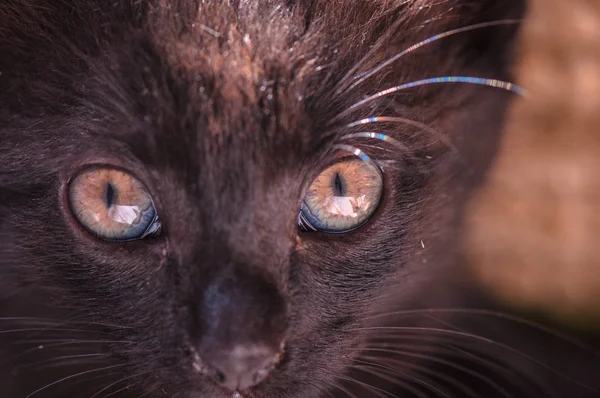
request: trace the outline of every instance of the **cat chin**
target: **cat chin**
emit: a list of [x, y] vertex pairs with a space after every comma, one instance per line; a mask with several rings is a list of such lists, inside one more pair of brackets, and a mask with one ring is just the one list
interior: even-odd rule
[[190, 392], [185, 395], [181, 394], [175, 396], [183, 398], [264, 398], [272, 398], [276, 397], [281, 398], [314, 398], [320, 396], [318, 390], [309, 388], [305, 391], [301, 391], [297, 389], [291, 388], [281, 391], [274, 392], [263, 388], [258, 391], [251, 391], [231, 392], [218, 389], [218, 387], [213, 388], [208, 386], [205, 390]]

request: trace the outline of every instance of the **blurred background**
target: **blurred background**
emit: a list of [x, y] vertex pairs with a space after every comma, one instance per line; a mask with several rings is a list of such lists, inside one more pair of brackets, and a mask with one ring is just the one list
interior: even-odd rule
[[488, 182], [474, 201], [466, 244], [470, 255], [470, 265], [481, 282], [511, 304], [528, 310], [541, 311], [571, 322], [600, 325], [600, 0], [533, 0], [520, 42], [519, 65], [516, 71], [518, 82], [529, 91], [529, 95], [515, 103], [499, 157]]

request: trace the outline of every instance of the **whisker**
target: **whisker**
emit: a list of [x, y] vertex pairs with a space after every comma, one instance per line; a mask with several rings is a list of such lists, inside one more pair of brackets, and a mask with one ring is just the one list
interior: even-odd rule
[[[497, 372], [501, 374], [505, 373], [513, 376], [509, 379], [520, 387], [530, 387], [527, 383], [521, 381], [519, 375], [508, 367], [501, 365], [468, 351], [460, 349], [454, 345], [461, 342], [454, 341], [452, 344], [438, 344], [441, 346], [451, 351], [443, 350], [448, 354], [454, 351], [459, 353], [473, 361], [479, 364], [483, 364], [489, 368], [493, 368]], [[527, 381], [544, 390], [545, 396], [550, 396], [558, 398], [537, 376], [535, 373], [527, 370], [520, 369], [520, 372], [528, 377]], [[424, 315], [424, 316], [449, 328], [449, 329], [464, 332], [468, 332], [465, 330], [457, 327], [449, 322], [440, 319], [429, 314]], [[479, 347], [467, 346], [472, 351], [480, 351]], [[433, 343], [437, 345], [438, 341]]]
[[340, 144], [335, 146], [338, 149], [343, 150], [349, 152], [353, 154], [362, 160], [369, 163], [374, 163], [370, 157], [364, 152], [357, 148], [349, 145], [344, 144]]
[[65, 329], [49, 328], [43, 327], [41, 328], [28, 328], [16, 329], [4, 330], [0, 330], [0, 335], [5, 334], [17, 333], [24, 332], [72, 332], [76, 333], [83, 332], [96, 333], [91, 331], [82, 329]]
[[133, 387], [142, 383], [142, 381], [134, 383], [128, 385], [105, 396], [102, 398], [108, 398], [112, 396], [114, 396], [119, 393], [129, 389]]
[[[374, 54], [376, 54], [389, 38], [391, 38], [397, 30], [399, 26], [404, 22], [401, 18], [396, 20], [390, 28], [386, 32], [382, 37], [378, 39], [374, 46], [357, 62], [354, 67], [349, 70], [339, 81], [336, 85], [337, 89], [334, 91], [335, 95], [341, 94], [344, 89], [346, 85], [351, 79], [352, 75], [358, 71], [361, 66], [368, 60], [372, 58]], [[413, 0], [406, 0], [397, 5], [400, 7], [408, 3]], [[361, 74], [361, 76], [365, 74]]]
[[67, 347], [79, 344], [131, 344], [131, 341], [93, 340], [83, 340], [61, 339], [54, 339], [52, 340], [42, 340], [25, 342], [28, 344], [41, 344], [39, 345], [12, 356], [0, 362], [0, 364], [7, 364], [17, 359], [24, 357], [29, 354], [42, 350], [59, 347], [65, 347], [73, 349], [77, 347]]
[[84, 354], [72, 355], [60, 356], [35, 362], [29, 363], [24, 364], [16, 367], [14, 369], [19, 371], [23, 369], [34, 368], [40, 365], [51, 364], [64, 361], [68, 364], [67, 360], [72, 359], [77, 359], [99, 357], [104, 356], [104, 354], [98, 353], [94, 353], [92, 354]]
[[[145, 375], [146, 374], [151, 373], [151, 371], [146, 371], [134, 375], [123, 378], [105, 387], [90, 397], [91, 398], [95, 398], [101, 394], [103, 392], [108, 390], [114, 386], [127, 380]], [[104, 398], [106, 398], [111, 395], [108, 395]], [[123, 390], [120, 390], [116, 392], [119, 392]], [[140, 383], [136, 383], [134, 384], [138, 384]]]
[[[514, 398], [510, 393], [492, 380], [478, 372], [455, 363], [430, 355], [420, 354], [399, 350], [395, 350], [384, 348], [378, 348], [374, 347], [372, 348], [366, 348], [362, 351], [385, 353], [399, 355], [421, 359], [424, 359], [436, 363], [442, 364], [470, 375], [484, 382], [506, 397], [510, 398], [510, 397]], [[382, 358], [381, 361], [388, 361], [392, 362], [396, 361], [392, 358]]]
[[49, 318], [27, 317], [0, 317], [0, 322], [17, 322], [15, 321], [24, 322], [32, 322], [42, 324], [46, 324], [59, 325], [63, 323]]
[[[498, 375], [506, 375], [506, 380], [518, 387], [524, 387], [529, 390], [529, 385], [522, 380], [520, 376], [531, 376], [531, 372], [523, 371], [522, 375], [516, 372], [510, 367], [504, 366], [470, 352], [462, 350], [453, 345], [461, 344], [461, 341], [449, 340], [447, 336], [442, 337], [438, 337], [438, 341], [432, 341], [431, 345], [427, 351], [437, 354], [442, 354], [446, 357], [454, 359], [467, 359], [479, 365], [495, 371]], [[401, 349], [405, 352], [411, 352], [424, 353], [423, 346], [416, 345], [391, 343], [389, 339], [398, 340], [404, 340], [404, 336], [391, 336], [381, 343], [371, 343], [370, 347], [381, 348], [386, 348]], [[462, 343], [467, 349], [479, 351], [479, 347]], [[531, 383], [538, 386], [538, 381], [532, 377]], [[547, 391], [547, 387], [539, 385], [543, 390]], [[410, 340], [423, 340], [414, 337]], [[551, 392], [548, 396], [554, 396]]]
[[[448, 395], [433, 385], [419, 378], [398, 370], [381, 365], [377, 363], [355, 359], [355, 362], [363, 364], [371, 368], [377, 368], [383, 371], [387, 371], [391, 374], [388, 376], [395, 376], [400, 375], [437, 393], [444, 397], [448, 397]], [[389, 377], [381, 378], [384, 380], [396, 384], [418, 396], [423, 396], [420, 391], [413, 389], [408, 385], [394, 378], [390, 379]], [[381, 377], [382, 375], [369, 372], [364, 365], [353, 366], [360, 369], [377, 377]]]
[[[527, 388], [527, 383], [519, 378], [519, 373], [516, 372], [509, 367], [503, 366], [488, 359], [482, 357], [472, 352], [467, 351], [453, 345], [445, 344], [441, 344], [441, 346], [462, 354], [466, 358], [468, 358], [476, 363], [484, 365], [502, 374], [506, 374], [510, 376], [510, 379], [514, 385]], [[523, 376], [528, 376], [527, 381], [529, 381], [537, 387], [541, 388], [544, 392], [545, 396], [558, 398], [555, 393], [551, 390], [532, 372], [520, 369], [519, 370]], [[469, 349], [478, 350], [477, 347], [468, 347]]]
[[361, 371], [393, 384], [394, 385], [401, 388], [405, 391], [411, 392], [414, 395], [419, 398], [428, 398], [427, 395], [405, 383], [403, 383], [400, 379], [396, 379], [387, 375], [370, 368], [363, 366], [358, 365], [353, 367], [353, 368]]
[[[383, 116], [360, 119], [349, 124], [345, 127], [350, 128], [378, 123], [402, 123], [422, 130], [431, 134], [444, 144], [455, 153], [458, 153], [458, 150], [446, 136], [433, 128], [424, 123], [410, 119], [401, 117]], [[374, 132], [361, 132], [357, 133], [352, 133], [345, 136], [343, 138], [355, 136], [361, 138], [368, 138], [377, 139], [381, 141], [389, 143], [394, 146], [403, 151], [409, 151], [408, 147], [386, 134]]]
[[[446, 383], [459, 389], [463, 393], [470, 397], [475, 398], [480, 398], [473, 390], [464, 384], [459, 381], [452, 378], [442, 373], [417, 364], [401, 361], [399, 360], [395, 360], [395, 364], [402, 366], [404, 368], [409, 368], [413, 371], [418, 372], [426, 376], [430, 376], [438, 379]], [[365, 358], [377, 361], [381, 359], [380, 357], [370, 356], [365, 356]], [[381, 365], [386, 369], [392, 369], [395, 373], [395, 370], [387, 366]]]
[[41, 325], [45, 323], [49, 325], [63, 326], [69, 324], [85, 326], [101, 326], [110, 327], [116, 329], [132, 329], [132, 327], [126, 326], [107, 323], [99, 322], [80, 321], [76, 318], [69, 320], [63, 320], [59, 321], [49, 318], [27, 317], [0, 317], [0, 322], [12, 322], [16, 321], [31, 322], [36, 322]]
[[39, 372], [46, 370], [54, 370], [62, 368], [73, 368], [77, 367], [78, 370], [84, 368], [89, 368], [93, 365], [97, 366], [106, 364], [106, 361], [97, 358], [87, 359], [88, 360], [78, 359], [66, 360], [58, 362], [52, 363], [48, 363], [30, 367], [26, 370], [30, 373]]
[[118, 365], [114, 365], [96, 369], [89, 370], [70, 375], [48, 384], [43, 387], [36, 390], [25, 397], [26, 398], [30, 398], [36, 394], [45, 390], [62, 382], [78, 377], [92, 373], [113, 369], [119, 367], [123, 367], [127, 365], [123, 364], [120, 364]]
[[[475, 24], [447, 31], [436, 35], [422, 41], [411, 46], [385, 61], [376, 67], [363, 74], [349, 86], [346, 89], [343, 84], [336, 92], [336, 95], [340, 95], [342, 92], [351, 90], [386, 67], [400, 59], [406, 55], [422, 47], [445, 38], [462, 33], [490, 27], [494, 27], [506, 25], [514, 25], [518, 24], [522, 21], [518, 19], [507, 19], [505, 20], [500, 20]], [[358, 65], [347, 74], [351, 75], [358, 69], [359, 65]]]
[[594, 392], [600, 392], [600, 391], [588, 385], [574, 379], [560, 372], [538, 360], [514, 348], [485, 337], [469, 333], [436, 328], [420, 327], [388, 326], [378, 326], [374, 327], [358, 328], [353, 330], [377, 331], [378, 330], [382, 332], [401, 331], [418, 331], [444, 334], [452, 336], [463, 337], [486, 343], [510, 352], [535, 364], [566, 380], [576, 384], [579, 386]]
[[350, 139], [360, 138], [375, 139], [384, 142], [389, 143], [394, 146], [404, 151], [408, 151], [408, 147], [402, 144], [390, 136], [386, 134], [375, 132], [360, 132], [348, 134], [342, 137], [343, 140]]
[[541, 331], [559, 339], [574, 345], [587, 351], [596, 356], [600, 357], [600, 353], [593, 348], [563, 333], [539, 323], [517, 316], [500, 312], [482, 309], [445, 308], [431, 308], [427, 309], [407, 310], [389, 312], [385, 313], [377, 314], [365, 317], [364, 319], [368, 320], [392, 316], [431, 314], [435, 314], [446, 313], [451, 314], [456, 313], [468, 315], [476, 315], [489, 316], [514, 322]]
[[404, 90], [427, 85], [442, 84], [456, 83], [478, 85], [491, 87], [509, 91], [522, 96], [526, 95], [525, 89], [513, 83], [494, 79], [469, 76], [439, 76], [402, 84], [379, 92], [355, 103], [332, 119], [334, 121], [342, 118], [358, 108], [375, 100]]
[[335, 398], [335, 395], [331, 392], [329, 388], [330, 386], [319, 385], [315, 383], [309, 382], [306, 384], [316, 389], [318, 391], [316, 397], [322, 398], [323, 397], [322, 393], [328, 396], [329, 397]]
[[[72, 344], [95, 343], [120, 344], [133, 344], [133, 341], [123, 340], [88, 340], [84, 339], [62, 338], [56, 338], [54, 339], [49, 338], [45, 339], [41, 339], [35, 340], [32, 339], [22, 340], [16, 343], [23, 344], [32, 345], [30, 344], [39, 345], [43, 348], [55, 347], [55, 346]], [[54, 344], [47, 344], [52, 343]]]
[[400, 398], [388, 392], [371, 384], [357, 380], [341, 376], [337, 377], [342, 380], [344, 380], [348, 382], [354, 383], [363, 387], [369, 391], [372, 392], [378, 396], [382, 398], [389, 397], [396, 398]]
[[[88, 383], [107, 378], [111, 378], [118, 375], [123, 374], [120, 372], [110, 372], [99, 376], [89, 377], [88, 377], [70, 382], [68, 386], [71, 391], [74, 386], [77, 386], [83, 384]], [[86, 394], [85, 398], [88, 398]]]

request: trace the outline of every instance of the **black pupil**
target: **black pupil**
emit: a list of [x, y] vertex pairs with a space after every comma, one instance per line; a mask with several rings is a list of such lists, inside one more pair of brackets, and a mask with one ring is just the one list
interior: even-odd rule
[[106, 201], [107, 207], [111, 207], [113, 203], [115, 195], [115, 191], [113, 185], [110, 183], [107, 184], [106, 193]]
[[342, 176], [338, 173], [336, 173], [333, 179], [334, 195], [334, 196], [338, 196], [342, 197], [345, 196], [346, 187]]

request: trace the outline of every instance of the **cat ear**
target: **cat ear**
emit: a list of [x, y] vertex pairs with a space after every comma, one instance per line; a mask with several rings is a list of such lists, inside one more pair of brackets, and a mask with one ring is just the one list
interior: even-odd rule
[[404, 21], [394, 35], [399, 39], [399, 48], [406, 48], [423, 41], [432, 41], [430, 48], [426, 51], [433, 65], [444, 64], [449, 68], [448, 73], [454, 73], [454, 69], [462, 69], [471, 73], [499, 79], [510, 79], [510, 72], [515, 60], [515, 47], [522, 20], [526, 12], [526, 0], [507, 0], [500, 2], [496, 0], [449, 0], [441, 2], [414, 0], [398, 12], [397, 20]]
[[521, 24], [526, 12], [526, 0], [507, 0], [500, 2], [493, 0], [463, 1], [457, 1], [456, 9], [459, 15], [456, 21], [450, 28], [457, 29], [462, 29], [466, 30], [461, 36], [457, 36], [462, 45], [462, 53], [476, 65], [489, 72], [494, 71], [498, 73], [509, 70], [514, 61], [516, 40]]
[[[448, 45], [453, 47], [459, 44], [474, 55], [496, 53], [499, 61], [510, 51], [518, 30], [519, 22], [524, 16], [526, 9], [526, 0], [452, 0], [438, 1], [426, 0], [285, 0], [286, 4], [298, 13], [304, 14], [307, 24], [317, 23], [319, 30], [329, 31], [330, 37], [352, 44], [354, 51], [360, 50], [360, 46], [369, 47], [389, 33], [397, 45], [406, 45], [440, 34], [456, 29], [463, 30], [462, 34], [456, 36]], [[478, 26], [486, 23], [490, 28]], [[388, 42], [388, 46], [394, 46], [394, 42]]]
[[502, 1], [492, 0], [448, 0], [440, 2], [428, 0], [415, 0], [408, 3], [405, 10], [401, 11], [399, 16], [412, 26], [433, 37], [437, 35], [450, 37], [440, 47], [441, 52], [447, 47], [455, 48], [463, 59], [470, 59], [473, 64], [485, 63], [482, 67], [489, 71], [493, 69], [498, 70], [506, 69], [513, 61], [514, 45], [521, 22], [526, 12], [526, 0], [506, 0]]

